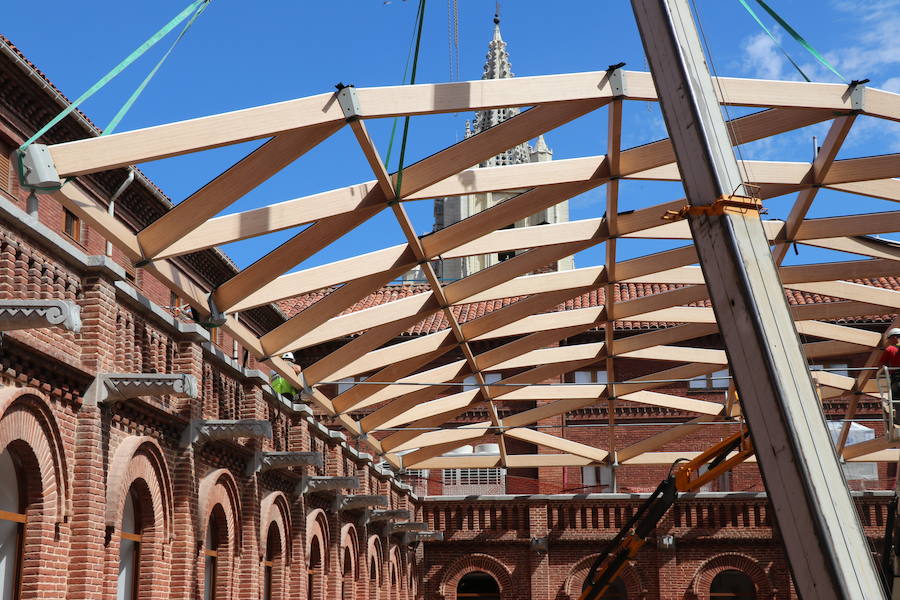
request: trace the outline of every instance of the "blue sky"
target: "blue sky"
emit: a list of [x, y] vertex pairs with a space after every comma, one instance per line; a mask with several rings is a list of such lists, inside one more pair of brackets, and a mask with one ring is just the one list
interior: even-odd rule
[[[342, 2], [275, 1], [255, 3], [213, 0], [117, 130], [122, 131], [331, 91], [339, 81], [362, 87], [400, 84], [413, 30], [416, 0], [353, 0]], [[187, 4], [187, 0], [121, 3], [99, 0], [68, 2], [47, 0], [37, 15], [31, 2], [6, 5], [3, 31], [70, 99], [78, 95]], [[502, 31], [516, 76], [599, 70], [623, 60], [632, 70], [647, 70], [630, 5], [626, 0], [551, 2], [532, 0], [508, 0], [501, 5]], [[849, 79], [870, 78], [874, 86], [900, 93], [900, 0], [825, 0], [821, 2], [774, 0], [769, 2]], [[736, 0], [696, 0], [718, 74], [773, 79], [800, 79], [796, 72]], [[295, 198], [373, 178], [348, 127], [344, 129], [226, 211], [231, 212]], [[259, 144], [255, 142], [139, 165], [177, 203]], [[494, 1], [459, 0], [459, 79], [479, 79], [493, 25]], [[451, 81], [447, 2], [430, 1], [427, 5], [418, 83]], [[403, 242], [403, 237], [391, 213], [385, 212], [304, 263], [304, 268]], [[602, 109], [545, 136], [557, 159], [605, 153], [606, 113]], [[412, 118], [407, 165], [459, 140], [469, 113]], [[168, 38], [83, 106], [83, 110], [102, 128], [111, 118], [168, 45]], [[900, 126], [862, 117], [857, 122], [839, 158], [900, 152]], [[742, 147], [744, 158], [766, 160], [810, 160], [813, 134], [823, 139], [827, 126], [820, 125]], [[624, 144], [627, 148], [665, 137], [663, 122], [655, 103], [626, 103]], [[682, 195], [677, 184], [626, 181], [622, 188], [622, 211], [668, 201]], [[815, 201], [811, 215], [827, 216], [893, 208], [889, 203], [823, 191]], [[289, 230], [224, 248], [241, 267], [250, 263], [295, 232]], [[814, 81], [837, 80], [767, 17], [762, 18]], [[596, 218], [605, 211], [601, 187], [571, 202], [572, 219]], [[430, 232], [433, 220], [430, 200], [407, 205], [418, 233]], [[620, 245], [620, 258], [673, 246], [667, 242], [629, 242]], [[369, 128], [384, 157], [392, 121], [368, 121]], [[787, 215], [793, 195], [769, 202], [770, 217]], [[596, 264], [604, 254], [601, 246], [577, 256], [577, 266]], [[827, 257], [822, 251], [804, 250], [788, 262], [813, 262]]]

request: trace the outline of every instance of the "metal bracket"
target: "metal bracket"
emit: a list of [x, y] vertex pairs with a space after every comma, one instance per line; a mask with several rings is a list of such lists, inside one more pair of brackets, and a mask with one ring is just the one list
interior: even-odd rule
[[347, 122], [355, 121], [360, 118], [360, 106], [357, 94], [355, 88], [352, 84], [346, 85], [340, 83], [335, 86], [338, 90], [337, 95], [337, 99]]
[[21, 183], [30, 188], [49, 188], [56, 189], [63, 185], [48, 147], [43, 144], [32, 143], [23, 150], [17, 151], [21, 171], [20, 176]]
[[201, 321], [197, 321], [198, 324], [206, 328], [215, 328], [222, 327], [227, 321], [227, 316], [218, 309], [212, 293], [208, 297], [207, 301], [210, 314], [209, 317]]
[[853, 80], [849, 85], [851, 109], [854, 113], [860, 113], [864, 111], [864, 105], [866, 85], [865, 84], [871, 80], [868, 79], [861, 80]]
[[305, 494], [357, 489], [360, 485], [359, 477], [341, 477], [319, 476], [303, 476], [296, 489], [297, 495], [307, 495]]
[[353, 495], [349, 496], [337, 495], [332, 506], [334, 512], [363, 509], [373, 506], [389, 506], [389, 499], [383, 495]]
[[173, 395], [179, 397], [198, 398], [198, 387], [196, 378], [189, 374], [144, 374], [122, 373], [102, 373], [97, 375], [94, 381], [89, 387], [84, 396], [86, 402], [97, 404], [120, 400], [126, 400], [142, 396], [150, 396]]
[[718, 197], [712, 204], [698, 206], [688, 205], [677, 211], [666, 211], [661, 218], [667, 221], [678, 221], [690, 216], [720, 216], [725, 214], [758, 215], [766, 212], [759, 198], [735, 195]]
[[81, 307], [72, 301], [60, 300], [45, 300], [18, 299], [14, 300], [0, 300], [0, 331], [8, 331], [26, 329], [34, 329], [55, 326], [59, 326], [76, 333], [80, 331], [82, 323], [80, 317]]
[[257, 472], [263, 472], [278, 469], [283, 469], [302, 466], [314, 466], [320, 468], [324, 465], [322, 454], [317, 452], [257, 452], [254, 456], [248, 463], [245, 475], [250, 476]]
[[627, 63], [621, 62], [614, 65], [610, 65], [607, 70], [607, 75], [613, 97], [616, 98], [620, 98], [627, 95], [624, 73], [622, 68]]
[[243, 420], [192, 420], [184, 430], [181, 439], [181, 447], [186, 448], [201, 440], [205, 441], [226, 439], [233, 440], [240, 438], [273, 439], [272, 422], [265, 420], [245, 419]]

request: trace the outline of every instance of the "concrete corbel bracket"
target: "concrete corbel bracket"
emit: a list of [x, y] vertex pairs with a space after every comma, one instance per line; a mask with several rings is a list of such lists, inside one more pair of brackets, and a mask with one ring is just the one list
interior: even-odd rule
[[409, 510], [401, 509], [392, 509], [388, 510], [366, 510], [366, 521], [371, 522], [388, 521], [398, 519], [408, 519], [412, 516]]
[[433, 541], [437, 542], [444, 541], [444, 533], [440, 531], [414, 531], [405, 533], [402, 542], [405, 545], [409, 545], [429, 541]]
[[145, 374], [123, 373], [100, 373], [85, 393], [85, 399], [99, 404], [119, 400], [126, 400], [143, 396], [158, 396], [169, 395], [178, 397], [197, 398], [198, 394], [198, 387], [196, 378], [189, 374]]
[[0, 331], [6, 331], [43, 328], [58, 326], [77, 333], [81, 330], [81, 307], [72, 301], [64, 300], [43, 300], [15, 299], [13, 300], [0, 300]]
[[296, 493], [300, 495], [327, 492], [334, 492], [342, 490], [351, 490], [359, 488], [360, 482], [358, 477], [303, 476], [300, 483], [297, 488]]
[[530, 541], [530, 548], [539, 554], [544, 554], [548, 552], [549, 548], [549, 541], [547, 537], [532, 537]]
[[192, 420], [182, 433], [181, 445], [184, 449], [199, 441], [226, 440], [235, 440], [239, 438], [272, 439], [273, 433], [271, 422], [266, 420], [244, 419], [242, 420]]
[[390, 534], [414, 532], [420, 532], [428, 530], [429, 524], [424, 522], [419, 522], [405, 521], [407, 522], [389, 523], [387, 526], [387, 533]]
[[247, 469], [247, 475], [249, 476], [257, 472], [263, 472], [275, 469], [283, 469], [301, 466], [308, 466], [321, 467], [324, 465], [322, 454], [318, 452], [257, 452], [249, 463]]
[[355, 495], [347, 496], [339, 495], [335, 498], [334, 505], [335, 512], [364, 509], [369, 507], [378, 506], [389, 506], [389, 500], [387, 496], [383, 495]]

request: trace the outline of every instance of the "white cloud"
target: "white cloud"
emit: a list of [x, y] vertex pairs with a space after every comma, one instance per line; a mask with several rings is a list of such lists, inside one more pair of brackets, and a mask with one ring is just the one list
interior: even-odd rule
[[755, 76], [764, 79], [785, 79], [784, 70], [786, 61], [771, 38], [764, 33], [760, 32], [745, 39], [742, 45], [744, 52], [743, 67]]
[[900, 77], [892, 77], [888, 79], [879, 87], [884, 90], [896, 93], [900, 93]]
[[900, 0], [842, 0], [834, 3], [837, 9], [848, 14], [848, 18], [857, 22], [852, 25], [852, 31], [857, 32], [852, 46], [834, 51], [828, 55], [847, 78], [853, 79], [871, 76], [884, 67], [900, 65]]

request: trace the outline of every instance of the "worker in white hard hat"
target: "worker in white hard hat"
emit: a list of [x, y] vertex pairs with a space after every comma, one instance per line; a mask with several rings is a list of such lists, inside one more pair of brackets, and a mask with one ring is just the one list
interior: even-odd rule
[[885, 333], [886, 341], [886, 346], [880, 358], [880, 365], [886, 366], [890, 369], [891, 389], [892, 395], [895, 400], [900, 400], [900, 328], [892, 328]]
[[[295, 398], [298, 394], [298, 391], [284, 377], [274, 373], [273, 374], [270, 384], [275, 391], [286, 396], [291, 399]], [[299, 374], [301, 370], [300, 366], [295, 363], [295, 358], [293, 352], [287, 352], [281, 355], [281, 359], [288, 361], [291, 365], [295, 372]]]

